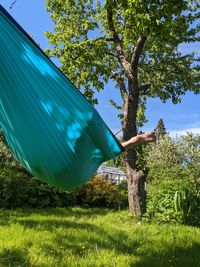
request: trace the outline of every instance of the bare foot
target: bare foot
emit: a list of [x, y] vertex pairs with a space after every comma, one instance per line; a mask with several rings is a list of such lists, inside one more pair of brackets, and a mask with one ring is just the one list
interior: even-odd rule
[[144, 133], [136, 136], [130, 139], [131, 142], [133, 142], [133, 144], [138, 143], [152, 143], [156, 142], [156, 133], [154, 132], [146, 132], [148, 133]]
[[124, 148], [126, 149], [130, 147], [130, 146], [134, 144], [145, 143], [155, 143], [156, 141], [156, 133], [154, 132], [146, 132], [148, 133], [144, 133], [133, 137], [129, 140], [125, 142], [121, 143]]

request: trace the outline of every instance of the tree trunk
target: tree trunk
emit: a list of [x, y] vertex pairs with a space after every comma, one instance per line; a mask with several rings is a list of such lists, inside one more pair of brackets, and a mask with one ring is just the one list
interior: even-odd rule
[[[136, 162], [137, 158], [136, 152], [134, 147], [128, 149], [125, 154], [126, 166], [127, 173], [128, 195], [129, 207], [131, 214], [138, 216], [142, 216], [145, 212], [146, 207], [145, 198], [145, 183], [144, 179], [143, 172], [138, 170]], [[133, 81], [129, 81], [129, 92], [133, 92], [125, 99], [124, 106], [123, 132], [123, 140], [126, 141], [132, 137], [137, 135], [136, 119], [137, 113], [139, 94], [137, 88], [137, 82]]]
[[132, 214], [137, 216], [138, 217], [142, 216], [145, 212], [146, 211], [145, 190], [145, 186], [144, 176], [142, 171], [137, 170], [137, 168], [132, 166], [136, 165], [136, 152], [132, 149], [131, 149], [127, 152], [126, 159], [127, 179], [128, 189], [128, 193], [129, 209], [131, 213]]

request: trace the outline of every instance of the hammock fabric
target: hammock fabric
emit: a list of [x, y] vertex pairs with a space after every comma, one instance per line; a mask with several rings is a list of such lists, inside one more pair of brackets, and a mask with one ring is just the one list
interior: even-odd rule
[[114, 157], [123, 151], [123, 148], [104, 122], [98, 113], [82, 94], [44, 54], [34, 41], [30, 37], [5, 10], [1, 5], [0, 8], [0, 126], [4, 133], [9, 146], [14, 156], [28, 171], [41, 180], [57, 187], [65, 189], [79, 186], [93, 176], [101, 163]]

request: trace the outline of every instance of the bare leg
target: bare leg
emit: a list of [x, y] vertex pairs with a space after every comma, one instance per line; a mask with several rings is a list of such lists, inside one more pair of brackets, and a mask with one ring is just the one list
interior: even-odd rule
[[127, 149], [131, 147], [132, 145], [142, 143], [149, 143], [156, 142], [156, 136], [155, 132], [146, 132], [148, 133], [144, 133], [133, 137], [127, 141], [126, 142], [122, 142], [121, 145], [125, 148], [123, 149]]

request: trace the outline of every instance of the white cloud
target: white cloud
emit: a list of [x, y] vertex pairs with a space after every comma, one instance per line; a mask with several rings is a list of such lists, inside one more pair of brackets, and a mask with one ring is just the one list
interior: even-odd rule
[[200, 134], [200, 128], [185, 128], [187, 129], [177, 130], [168, 130], [170, 136], [172, 137], [176, 137], [181, 135], [185, 135], [189, 132], [190, 133], [196, 134]]

